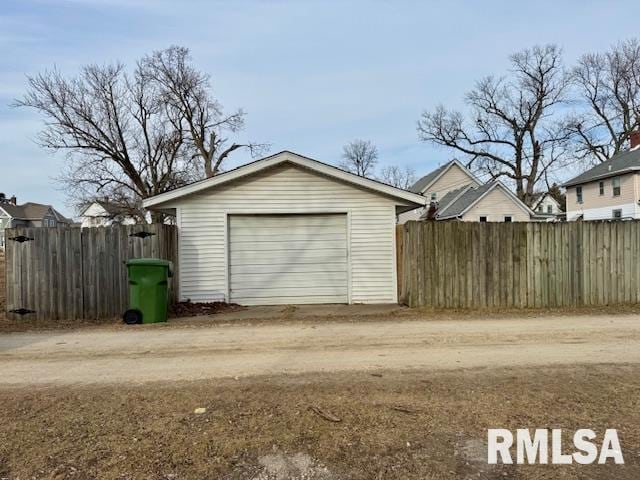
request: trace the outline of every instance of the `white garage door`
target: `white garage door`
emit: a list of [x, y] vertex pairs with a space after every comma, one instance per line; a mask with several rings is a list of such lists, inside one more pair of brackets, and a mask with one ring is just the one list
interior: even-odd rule
[[230, 301], [242, 305], [255, 305], [313, 303], [348, 303], [347, 230], [346, 214], [305, 215], [230, 215], [229, 226]]

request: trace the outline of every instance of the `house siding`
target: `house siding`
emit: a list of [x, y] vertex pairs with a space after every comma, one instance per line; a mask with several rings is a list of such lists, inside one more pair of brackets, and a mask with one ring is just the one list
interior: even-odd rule
[[603, 179], [605, 191], [603, 196], [599, 192], [599, 180], [581, 185], [583, 200], [582, 204], [577, 202], [576, 186], [568, 187], [566, 193], [567, 220], [574, 220], [581, 217], [585, 220], [611, 219], [613, 209], [622, 209], [625, 217], [639, 218], [640, 210], [637, 205], [639, 194], [640, 175], [634, 174], [620, 175], [620, 196], [613, 196], [612, 178]]
[[[427, 202], [431, 202], [431, 194], [436, 193], [436, 200], [439, 201], [447, 193], [451, 191], [470, 184], [479, 185], [471, 176], [460, 167], [454, 163], [437, 181], [422, 193], [427, 200]], [[418, 220], [425, 211], [425, 208], [419, 208], [401, 214], [398, 218], [398, 223], [402, 224], [411, 220]]]
[[464, 170], [454, 163], [445, 173], [442, 177], [437, 180], [429, 189], [424, 192], [424, 196], [430, 201], [432, 193], [436, 193], [438, 201], [448, 192], [470, 184], [479, 185], [476, 181], [471, 178]]
[[228, 301], [228, 251], [227, 247], [228, 215], [234, 214], [343, 212], [348, 214], [348, 226], [350, 273], [350, 302], [355, 303], [397, 303], [395, 268], [395, 200], [321, 175], [290, 164], [284, 164], [217, 188], [167, 203], [165, 207], [177, 209], [177, 223], [179, 231], [180, 298], [196, 301]]
[[[536, 206], [536, 213], [547, 214], [549, 213], [554, 214], [558, 214], [562, 212], [560, 208], [558, 203], [549, 195], [545, 195], [541, 202]], [[548, 206], [551, 206], [552, 211], [548, 213]], [[542, 207], [542, 209], [539, 208]]]
[[505, 216], [511, 216], [513, 222], [526, 222], [531, 220], [529, 215], [514, 201], [512, 197], [499, 187], [496, 187], [486, 195], [463, 215], [462, 220], [469, 222], [478, 222], [481, 216], [486, 216], [488, 222], [503, 222]]

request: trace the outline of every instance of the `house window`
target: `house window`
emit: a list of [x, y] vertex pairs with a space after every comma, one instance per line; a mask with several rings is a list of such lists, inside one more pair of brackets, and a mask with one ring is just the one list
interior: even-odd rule
[[582, 188], [583, 187], [579, 186], [577, 187], [576, 188], [576, 199], [577, 203], [581, 204], [583, 203], [583, 199]]
[[605, 189], [604, 185], [604, 181], [600, 181], [599, 184], [599, 195], [604, 195]]
[[553, 206], [551, 205], [547, 205], [547, 213], [549, 213], [549, 214], [553, 213]]
[[620, 177], [617, 177], [613, 178], [612, 183], [613, 196], [620, 196], [621, 190], [620, 181]]
[[504, 218], [504, 222], [509, 223], [513, 222], [512, 221], [512, 216], [505, 216]]
[[479, 219], [480, 222], [487, 222], [487, 216], [480, 216]]
[[435, 193], [431, 193], [430, 199], [431, 197], [431, 202], [435, 202], [437, 199], [437, 193], [433, 192]]
[[538, 211], [538, 212], [542, 213], [543, 211], [543, 207], [541, 204], [540, 207], [539, 205], [537, 209]]
[[620, 209], [616, 209], [612, 211], [612, 218], [617, 219], [621, 219], [622, 217], [622, 210]]

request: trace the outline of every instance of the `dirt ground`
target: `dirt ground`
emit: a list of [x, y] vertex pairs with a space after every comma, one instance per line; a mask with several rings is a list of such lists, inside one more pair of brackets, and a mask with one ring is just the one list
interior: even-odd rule
[[173, 328], [151, 325], [122, 329], [99, 329], [5, 334], [0, 336], [0, 384], [72, 384], [190, 380], [244, 376], [359, 370], [373, 371], [387, 369], [426, 369], [435, 370], [463, 368], [536, 366], [566, 364], [640, 362], [640, 315], [600, 316], [522, 318], [518, 317], [490, 320], [395, 320], [390, 318], [366, 322], [316, 322], [267, 325], [233, 324], [193, 328]]
[[[526, 368], [472, 369], [449, 372], [402, 371], [356, 372], [147, 384], [56, 387], [5, 387], [0, 390], [0, 478], [73, 479], [405, 479], [472, 478], [565, 479], [569, 478], [640, 479], [640, 366], [621, 365]], [[601, 440], [605, 428], [617, 428], [626, 465], [562, 466], [490, 466], [486, 464], [486, 428], [532, 428], [593, 429]], [[339, 422], [326, 420], [312, 410], [318, 409]], [[204, 414], [193, 413], [199, 407], [207, 408]]]

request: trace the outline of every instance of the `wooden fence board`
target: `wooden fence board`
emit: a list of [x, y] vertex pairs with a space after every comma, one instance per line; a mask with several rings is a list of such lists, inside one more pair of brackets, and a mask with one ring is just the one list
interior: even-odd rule
[[[34, 240], [21, 243], [7, 240], [5, 252], [6, 260], [6, 280], [7, 312], [22, 308], [36, 311], [21, 317], [26, 321], [33, 318], [50, 320], [63, 319], [89, 319], [117, 317], [126, 309], [128, 302], [128, 282], [125, 262], [129, 259], [150, 257], [167, 259], [174, 263], [174, 273], [177, 269], [177, 231], [174, 226], [162, 225], [134, 225], [87, 229], [73, 228], [27, 228], [7, 229], [6, 238], [23, 235]], [[130, 235], [141, 231], [153, 233], [144, 239]], [[177, 293], [171, 288], [171, 298], [175, 301]], [[173, 278], [172, 285], [178, 285]], [[15, 318], [17, 314], [7, 313]]]
[[634, 303], [640, 300], [640, 221], [594, 222], [505, 224], [436, 222], [406, 222], [399, 231], [402, 237], [402, 253], [400, 259], [402, 277], [400, 297], [410, 306], [477, 308], [488, 307], [550, 307]]

